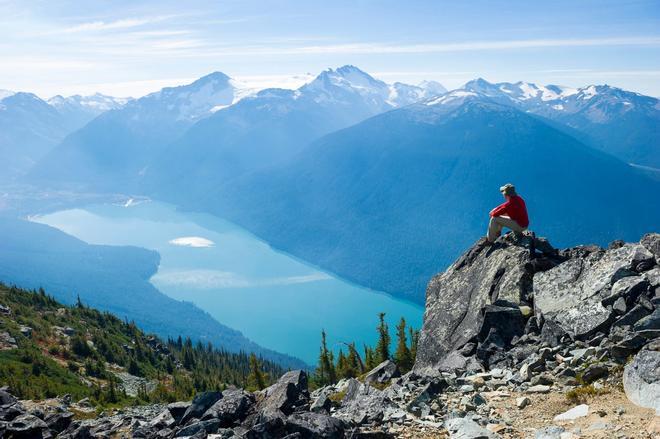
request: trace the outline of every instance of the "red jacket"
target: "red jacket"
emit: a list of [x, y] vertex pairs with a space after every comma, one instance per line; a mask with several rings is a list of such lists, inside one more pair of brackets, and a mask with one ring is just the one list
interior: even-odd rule
[[528, 214], [524, 200], [519, 195], [514, 195], [507, 198], [507, 201], [493, 209], [490, 213], [490, 217], [501, 216], [507, 216], [516, 221], [522, 228], [527, 228], [529, 224]]

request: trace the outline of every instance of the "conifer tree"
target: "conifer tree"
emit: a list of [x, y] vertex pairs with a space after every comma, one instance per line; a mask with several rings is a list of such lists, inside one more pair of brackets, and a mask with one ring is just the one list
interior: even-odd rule
[[406, 330], [406, 322], [403, 316], [396, 328], [397, 330], [397, 347], [394, 355], [394, 359], [401, 373], [407, 373], [412, 367], [413, 362], [410, 350], [407, 343]]
[[379, 315], [379, 324], [377, 328], [379, 337], [376, 347], [375, 354], [375, 360], [377, 365], [386, 360], [390, 359], [390, 340], [389, 329], [387, 324], [384, 319], [385, 313], [380, 312]]
[[336, 374], [339, 379], [345, 378], [349, 378], [348, 364], [345, 356], [342, 349], [340, 349], [338, 355], [336, 366]]
[[252, 390], [263, 390], [266, 386], [266, 381], [258, 360], [255, 354], [251, 352], [249, 361], [250, 373], [247, 378], [248, 384], [248, 388]]
[[365, 367], [368, 372], [378, 365], [376, 361], [374, 350], [370, 347], [366, 345], [364, 345], [365, 359]]
[[333, 354], [327, 348], [326, 334], [324, 329], [322, 331], [322, 337], [319, 358], [319, 363], [316, 372], [316, 380], [318, 385], [321, 386], [327, 385], [336, 382], [336, 372], [334, 368]]

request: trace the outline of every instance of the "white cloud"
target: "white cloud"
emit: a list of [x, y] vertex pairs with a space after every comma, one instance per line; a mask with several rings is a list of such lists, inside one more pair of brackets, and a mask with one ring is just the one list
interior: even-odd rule
[[190, 236], [192, 237], [182, 237], [174, 239], [169, 241], [169, 244], [177, 246], [181, 246], [197, 248], [203, 248], [212, 247], [216, 244], [212, 241], [202, 237]]
[[170, 16], [154, 16], [152, 17], [132, 18], [128, 18], [111, 21], [94, 21], [82, 23], [63, 29], [59, 32], [64, 33], [69, 33], [88, 32], [112, 30], [132, 28], [138, 27], [162, 21], [172, 17]]
[[[382, 44], [362, 43], [289, 47], [251, 47], [237, 48], [236, 54], [254, 53], [271, 54], [377, 54], [400, 53], [433, 53], [448, 52], [501, 50], [550, 47], [578, 47], [601, 46], [634, 45], [660, 45], [660, 37], [623, 37], [619, 38], [565, 39], [542, 39], [491, 41], [481, 41], [406, 45], [396, 44]], [[218, 53], [231, 54], [232, 49], [228, 51]]]
[[168, 271], [163, 273], [159, 272], [151, 278], [156, 284], [183, 287], [188, 287], [200, 289], [246, 288], [280, 286], [308, 283], [332, 279], [328, 274], [320, 272], [316, 272], [306, 275], [291, 276], [261, 279], [253, 279], [247, 278], [236, 273], [216, 270], [195, 269], [191, 270]]

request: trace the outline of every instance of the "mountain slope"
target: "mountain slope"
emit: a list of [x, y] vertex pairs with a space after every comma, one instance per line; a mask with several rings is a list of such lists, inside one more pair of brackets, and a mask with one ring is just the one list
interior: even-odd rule
[[[0, 380], [17, 396], [24, 399], [45, 399], [68, 394], [77, 401], [87, 396], [94, 405], [127, 405], [146, 400], [164, 402], [176, 398], [184, 399], [192, 397], [194, 392], [217, 389], [230, 384], [247, 387], [246, 377], [249, 373], [249, 355], [209, 349], [206, 345], [193, 345], [189, 339], [173, 338], [166, 342], [144, 332], [135, 325], [108, 313], [101, 312], [80, 303], [70, 307], [58, 302], [43, 290], [32, 292], [0, 284], [1, 323]], [[272, 380], [285, 372], [280, 366], [266, 360], [260, 360], [260, 367], [267, 372], [266, 379]], [[140, 392], [138, 385], [144, 385], [144, 392], [137, 397]]]
[[0, 179], [6, 179], [16, 176], [30, 167], [60, 141], [68, 131], [65, 119], [56, 109], [33, 94], [20, 92], [3, 97], [0, 96], [0, 160], [3, 164], [3, 171]]
[[246, 338], [239, 332], [221, 324], [191, 303], [176, 301], [163, 294], [148, 281], [157, 270], [159, 261], [158, 253], [140, 248], [130, 247], [90, 245], [58, 230], [47, 226], [16, 219], [0, 217], [0, 240], [4, 243], [0, 248], [0, 281], [17, 285], [24, 288], [36, 288], [43, 287], [64, 303], [73, 304], [78, 296], [89, 305], [135, 321], [147, 331], [156, 333], [164, 337], [181, 335], [205, 342], [211, 342], [216, 346], [232, 352], [255, 352], [287, 366], [303, 366], [300, 360], [262, 348]]
[[66, 119], [68, 128], [71, 132], [83, 127], [86, 124], [99, 115], [107, 111], [118, 109], [130, 101], [130, 98], [117, 98], [98, 93], [88, 96], [77, 95], [65, 97], [58, 95], [48, 99], [48, 103], [55, 108]]
[[71, 134], [40, 163], [31, 174], [31, 178], [42, 181], [62, 183], [74, 183], [118, 190], [126, 190], [145, 168], [149, 160], [160, 153], [163, 147], [178, 137], [197, 121], [212, 114], [217, 108], [232, 104], [240, 94], [229, 77], [217, 71], [185, 86], [167, 88], [128, 103], [119, 109], [106, 112], [79, 130]]
[[345, 66], [335, 70], [329, 69], [297, 90], [267, 89], [228, 108], [223, 109], [192, 127], [182, 138], [175, 142], [150, 166], [143, 185], [150, 194], [180, 203], [193, 203], [205, 194], [209, 187], [215, 187], [238, 175], [291, 157], [313, 140], [321, 136], [356, 123], [374, 115], [436, 95], [445, 89], [438, 83], [427, 83], [420, 87], [398, 83], [391, 85], [372, 77], [354, 66]]
[[465, 90], [480, 93], [499, 103], [515, 106], [525, 111], [543, 116], [584, 134], [587, 143], [627, 162], [660, 169], [660, 100], [606, 85], [591, 86], [575, 89], [551, 85], [541, 86], [525, 82], [492, 84], [482, 79], [468, 82], [464, 87]]
[[485, 232], [489, 209], [502, 201], [497, 188], [505, 182], [514, 182], [528, 202], [533, 228], [563, 245], [587, 241], [603, 243], [616, 238], [634, 239], [660, 222], [660, 206], [653, 202], [660, 190], [660, 185], [618, 160], [594, 150], [536, 118], [508, 106], [499, 105], [474, 92], [457, 91], [427, 102], [386, 113], [324, 137], [287, 163], [240, 178], [225, 187], [210, 192], [204, 205], [215, 206], [215, 212], [247, 227], [273, 245], [358, 283], [423, 302], [424, 286], [432, 274], [449, 263], [470, 242]]

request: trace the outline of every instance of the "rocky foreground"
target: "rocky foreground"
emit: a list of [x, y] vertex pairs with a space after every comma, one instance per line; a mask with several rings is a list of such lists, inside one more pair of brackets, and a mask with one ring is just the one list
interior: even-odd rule
[[606, 249], [595, 246], [582, 246], [559, 251], [542, 238], [505, 236], [491, 246], [479, 241], [443, 273], [433, 278], [428, 287], [425, 317], [413, 370], [401, 377], [394, 363], [386, 361], [360, 379], [350, 379], [310, 392], [304, 371], [290, 371], [268, 389], [252, 393], [236, 389], [198, 394], [193, 401], [138, 407], [92, 417], [82, 403], [73, 403], [64, 398], [39, 402], [17, 401], [6, 391], [0, 391], [0, 428], [5, 437], [66, 438], [112, 437], [169, 438], [175, 437], [262, 438], [384, 438], [391, 437], [514, 438], [563, 439], [583, 437], [622, 438], [660, 438], [660, 234], [648, 234], [638, 243], [614, 242]]

